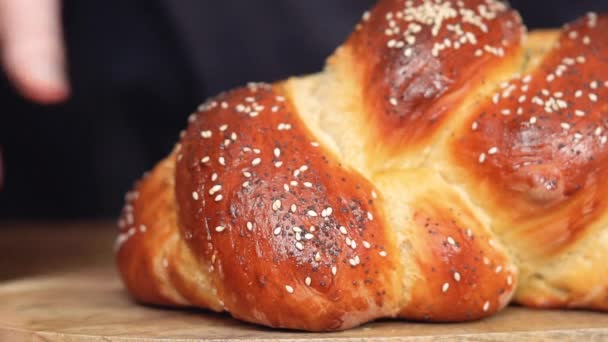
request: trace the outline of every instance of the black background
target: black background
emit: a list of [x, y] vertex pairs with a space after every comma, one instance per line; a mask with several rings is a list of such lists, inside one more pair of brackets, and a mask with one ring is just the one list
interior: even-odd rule
[[[24, 101], [10, 85], [4, 75], [0, 75], [0, 144], [4, 155], [5, 185], [0, 194], [0, 218], [47, 219], [66, 219], [116, 216], [122, 204], [123, 195], [130, 187], [133, 181], [170, 151], [190, 112], [208, 96], [250, 81], [274, 81], [288, 76], [313, 72], [321, 69], [325, 59], [347, 36], [363, 11], [375, 1], [368, 0], [264, 0], [204, 1], [194, 0], [96, 1], [73, 0], [64, 2], [64, 25], [73, 93], [70, 102], [56, 106], [44, 107]], [[511, 4], [520, 11], [529, 28], [557, 27], [589, 11], [608, 11], [608, 0], [576, 0], [547, 1], [515, 0]]]

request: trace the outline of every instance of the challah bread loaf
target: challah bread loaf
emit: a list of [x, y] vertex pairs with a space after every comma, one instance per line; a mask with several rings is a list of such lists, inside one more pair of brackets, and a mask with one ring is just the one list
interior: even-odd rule
[[138, 183], [126, 199], [116, 248], [119, 270], [130, 293], [140, 302], [229, 312], [238, 319], [274, 327], [319, 331], [346, 329], [378, 318], [398, 318], [436, 322], [473, 320], [489, 316], [513, 301], [534, 307], [608, 309], [608, 267], [602, 260], [608, 256], [607, 201], [603, 196], [602, 179], [607, 168], [605, 137], [608, 88], [608, 18], [591, 14], [565, 27], [563, 31], [526, 32], [517, 13], [498, 0], [381, 0], [363, 18], [347, 42], [335, 52], [322, 73], [270, 84], [251, 84], [207, 100], [192, 117], [175, 150]]

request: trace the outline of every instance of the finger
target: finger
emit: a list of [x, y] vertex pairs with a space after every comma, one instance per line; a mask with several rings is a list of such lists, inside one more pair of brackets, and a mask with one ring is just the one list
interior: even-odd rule
[[23, 95], [31, 100], [43, 103], [55, 103], [66, 99], [69, 94], [69, 87], [65, 70], [65, 62], [60, 15], [60, 0], [0, 0], [0, 33], [3, 63], [8, 76]]

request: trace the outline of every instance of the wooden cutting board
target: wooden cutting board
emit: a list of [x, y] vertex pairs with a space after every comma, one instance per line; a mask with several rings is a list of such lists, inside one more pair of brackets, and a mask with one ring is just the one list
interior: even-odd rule
[[360, 328], [340, 333], [316, 334], [273, 330], [237, 322], [228, 316], [193, 310], [185, 311], [146, 307], [133, 303], [124, 291], [115, 271], [109, 268], [92, 271], [75, 272], [35, 277], [7, 282], [0, 286], [0, 341], [139, 341], [161, 339], [170, 341], [223, 340], [233, 341], [247, 339], [262, 341], [270, 340], [293, 341], [358, 341], [364, 338], [372, 338], [387, 341], [411, 341], [452, 340], [497, 341], [559, 340], [567, 341], [608, 340], [608, 314], [581, 312], [535, 311], [519, 308], [511, 308], [495, 317], [479, 322], [460, 324], [420, 324], [392, 321], [377, 322]]
[[[274, 330], [238, 322], [227, 316], [199, 310], [175, 310], [142, 306], [135, 303], [126, 294], [113, 267], [109, 244], [115, 231], [108, 225], [81, 225], [51, 230], [21, 226], [10, 234], [0, 228], [0, 260], [7, 255], [22, 258], [2, 262], [12, 265], [13, 269], [23, 269], [33, 254], [38, 262], [44, 258], [50, 259], [36, 267], [28, 266], [28, 270], [37, 270], [29, 275], [13, 272], [14, 279], [0, 282], [0, 341], [166, 341], [230, 341], [245, 340], [268, 341], [359, 341], [366, 339], [389, 341], [526, 341], [548, 340], [569, 341], [608, 341], [608, 314], [584, 312], [537, 311], [513, 307], [492, 318], [477, 322], [458, 324], [425, 324], [396, 321], [382, 321], [344, 332], [320, 334]], [[41, 234], [51, 236], [51, 231], [55, 243], [40, 248]], [[60, 258], [71, 269], [54, 267], [49, 269], [43, 265], [61, 265]], [[99, 247], [108, 244], [107, 252], [100, 253]], [[23, 234], [30, 234], [33, 240], [29, 241]], [[75, 248], [78, 252], [79, 258], [72, 252]], [[89, 243], [92, 249], [84, 248]]]

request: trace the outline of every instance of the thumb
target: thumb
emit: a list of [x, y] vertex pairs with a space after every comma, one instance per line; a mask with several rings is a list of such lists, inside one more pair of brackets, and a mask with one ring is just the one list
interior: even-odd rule
[[69, 87], [65, 70], [65, 60], [61, 27], [60, 12], [60, 0], [0, 0], [0, 39], [2, 54], [2, 61], [8, 76], [23, 95], [29, 99], [44, 104], [53, 103], [65, 100], [69, 94]]

